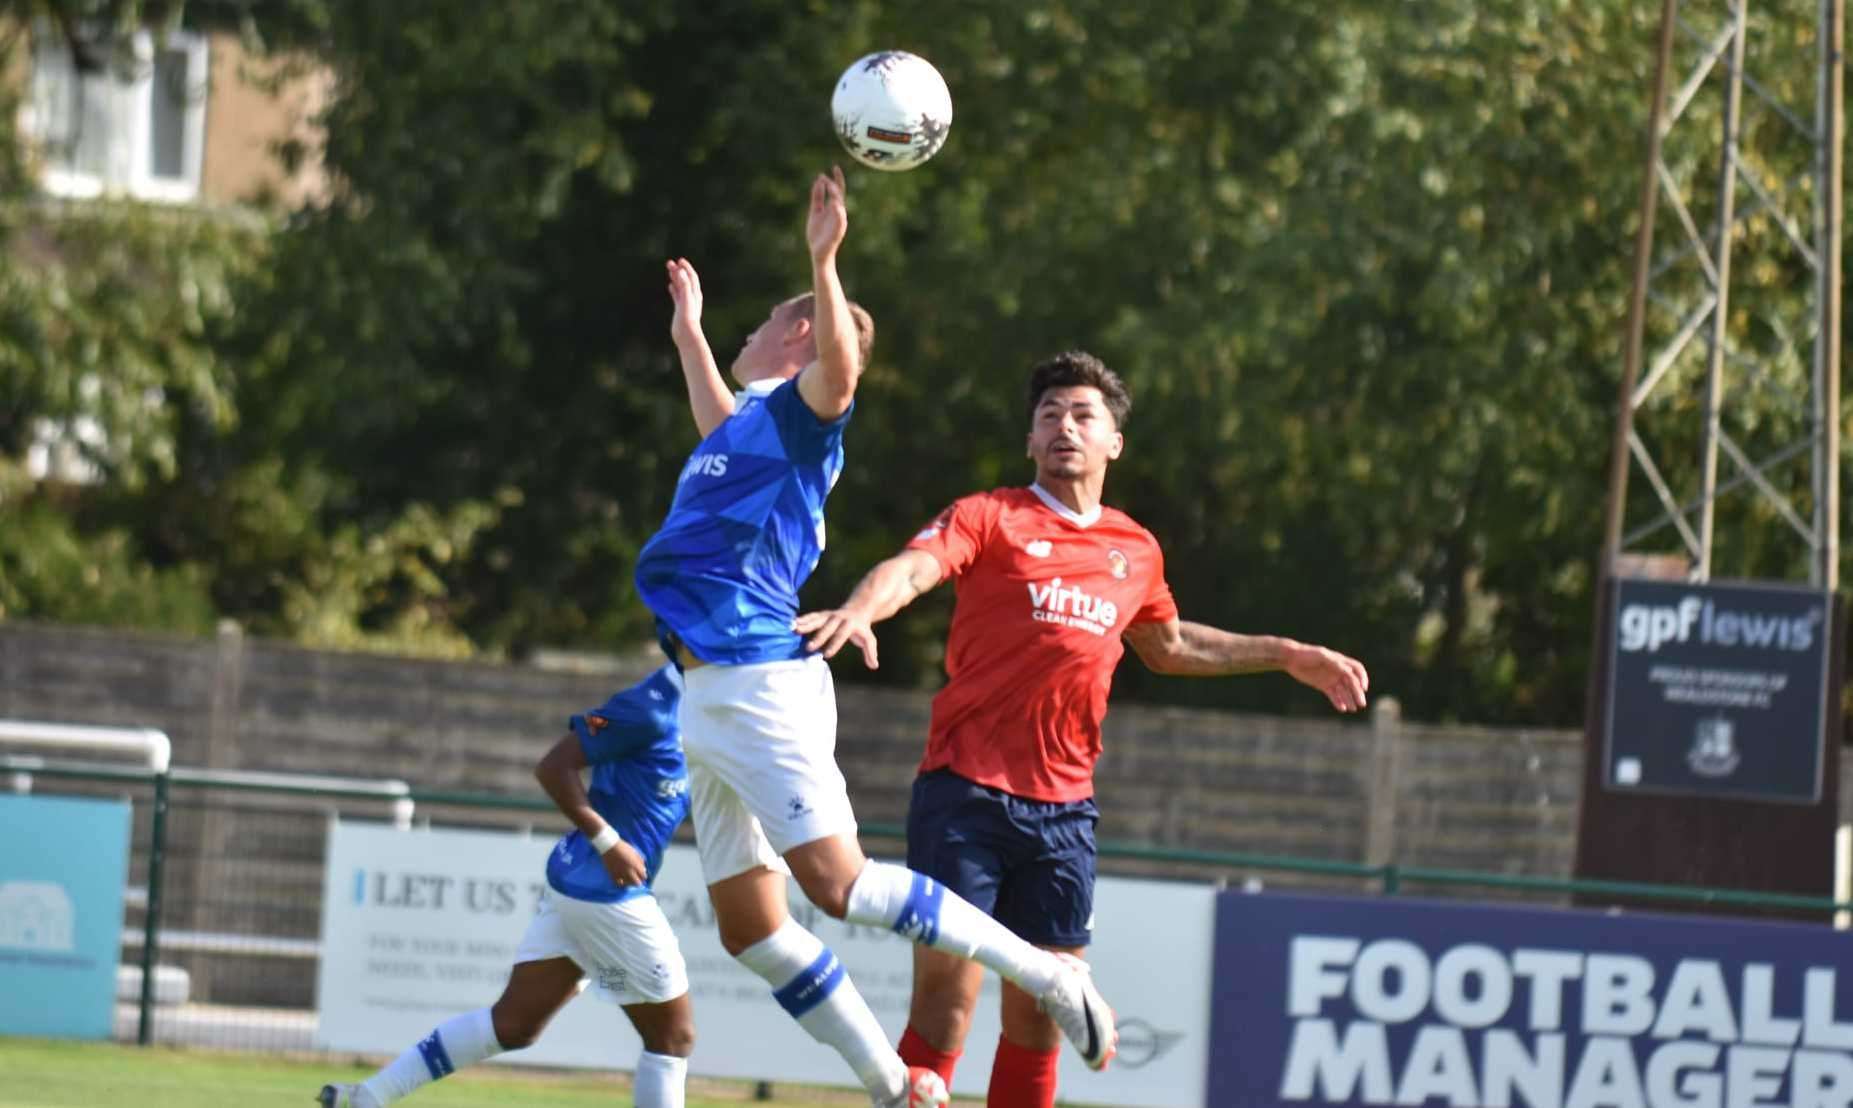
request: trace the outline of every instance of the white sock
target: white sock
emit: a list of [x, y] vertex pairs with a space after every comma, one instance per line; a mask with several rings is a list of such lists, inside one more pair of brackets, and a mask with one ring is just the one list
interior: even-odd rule
[[503, 1048], [495, 1036], [490, 1010], [485, 1008], [451, 1018], [438, 1026], [429, 1036], [404, 1052], [361, 1086], [382, 1105], [397, 1101], [430, 1082], [501, 1052]]
[[634, 1079], [634, 1108], [685, 1108], [685, 1081], [687, 1065], [686, 1058], [643, 1051], [640, 1056]]
[[869, 861], [850, 889], [845, 918], [848, 922], [886, 927], [922, 945], [976, 961], [1035, 996], [1042, 997], [1056, 985], [1061, 969], [1056, 957], [1027, 942], [935, 880], [899, 865]]
[[900, 1095], [906, 1088], [906, 1068], [868, 1006], [846, 974], [838, 958], [815, 936], [789, 917], [774, 934], [740, 953], [736, 960], [773, 985], [775, 998], [813, 1038], [838, 1051], [870, 1093], [883, 1100]]

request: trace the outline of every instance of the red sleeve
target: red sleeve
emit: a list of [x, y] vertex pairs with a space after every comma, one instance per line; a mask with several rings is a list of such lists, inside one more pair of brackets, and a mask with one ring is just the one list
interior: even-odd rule
[[943, 511], [907, 544], [907, 549], [925, 551], [937, 559], [946, 577], [958, 577], [969, 567], [983, 548], [997, 517], [997, 504], [989, 495], [980, 493], [961, 498]]
[[1179, 613], [1164, 573], [1163, 556], [1161, 549], [1154, 540], [1151, 545], [1154, 568], [1146, 597], [1130, 623], [1148, 622], [1167, 623], [1178, 618]]

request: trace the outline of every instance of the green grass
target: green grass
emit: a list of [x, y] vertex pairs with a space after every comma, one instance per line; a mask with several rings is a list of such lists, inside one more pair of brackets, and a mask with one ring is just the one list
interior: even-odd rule
[[[198, 1108], [221, 1105], [254, 1108], [271, 1105], [307, 1108], [323, 1082], [362, 1080], [373, 1068], [339, 1061], [315, 1061], [233, 1053], [0, 1037], [0, 1106], [7, 1108], [91, 1108], [120, 1105], [132, 1108]], [[471, 1069], [427, 1087], [406, 1103], [413, 1108], [536, 1108], [540, 1106], [620, 1108], [631, 1104], [628, 1074], [574, 1074], [490, 1066]], [[690, 1079], [688, 1108], [735, 1108], [752, 1100], [751, 1084]], [[778, 1086], [773, 1104], [866, 1106], [866, 1098], [850, 1091]]]

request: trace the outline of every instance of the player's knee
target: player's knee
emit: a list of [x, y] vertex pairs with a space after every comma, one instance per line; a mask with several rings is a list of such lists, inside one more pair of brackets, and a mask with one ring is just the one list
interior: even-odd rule
[[831, 872], [816, 872], [799, 875], [799, 884], [808, 899], [819, 909], [833, 919], [843, 920], [847, 914], [851, 888], [854, 883], [854, 876]]
[[692, 1021], [676, 1021], [666, 1026], [654, 1030], [644, 1039], [645, 1050], [655, 1054], [685, 1058], [691, 1056], [695, 1040], [695, 1031]]
[[741, 953], [769, 937], [774, 932], [756, 921], [741, 923], [719, 918], [718, 922], [718, 936], [724, 949], [730, 957], [738, 958]]
[[789, 852], [785, 857], [792, 875], [806, 896], [813, 904], [832, 918], [843, 919], [847, 914], [851, 889], [868, 863], [854, 839], [839, 836], [816, 841]]
[[837, 920], [845, 919], [848, 911], [849, 890], [847, 885], [829, 884], [815, 891], [807, 890], [807, 897], [822, 911], [828, 916]]
[[511, 1051], [525, 1049], [537, 1041], [546, 1021], [496, 1005], [491, 1009], [492, 1025], [497, 1042], [504, 1050]]

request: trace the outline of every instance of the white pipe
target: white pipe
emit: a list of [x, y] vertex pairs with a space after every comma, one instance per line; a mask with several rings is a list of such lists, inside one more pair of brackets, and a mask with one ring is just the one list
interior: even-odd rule
[[[1842, 824], [1837, 830], [1836, 835], [1834, 899], [1840, 903], [1853, 902], [1853, 824]], [[1835, 929], [1846, 930], [1853, 924], [1853, 913], [1844, 910], [1836, 913], [1834, 923]]]
[[172, 746], [165, 732], [150, 728], [131, 728], [43, 723], [0, 718], [0, 743], [9, 741], [91, 751], [127, 752], [143, 756], [149, 768], [156, 773], [165, 773], [169, 768]]
[[262, 771], [181, 767], [173, 770], [173, 780], [179, 784], [304, 790], [373, 795], [386, 798], [409, 798], [411, 788], [407, 782], [397, 779], [361, 779], [323, 775]]

